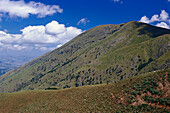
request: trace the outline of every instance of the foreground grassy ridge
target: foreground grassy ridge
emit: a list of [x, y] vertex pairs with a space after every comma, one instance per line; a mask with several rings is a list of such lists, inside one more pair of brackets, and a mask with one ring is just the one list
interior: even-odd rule
[[[152, 102], [148, 102], [148, 98], [140, 98], [145, 102], [141, 104], [137, 98], [139, 94], [137, 90], [137, 95], [134, 91], [138, 89], [139, 91], [139, 83], [143, 88], [142, 84], [146, 81], [151, 79], [154, 80], [150, 82], [146, 82], [147, 86], [155, 90], [154, 87], [155, 84], [161, 83], [165, 85], [165, 88], [170, 82], [169, 78], [170, 76], [170, 69], [162, 71], [149, 73], [147, 74], [133, 77], [130, 79], [123, 80], [115, 84], [107, 84], [91, 86], [86, 86], [75, 88], [64, 89], [60, 90], [48, 91], [32, 91], [12, 93], [4, 93], [0, 94], [0, 112], [4, 113], [15, 112], [27, 112], [31, 113], [38, 112], [46, 113], [61, 112], [67, 113], [72, 112], [80, 112], [84, 113], [89, 112], [98, 112], [107, 113], [111, 112], [115, 113], [126, 112], [153, 112], [157, 113], [159, 112], [166, 113], [170, 112], [169, 104], [170, 105], [169, 101], [170, 97], [164, 93], [165, 91], [163, 86], [161, 91], [158, 87], [157, 91], [161, 92], [159, 99], [161, 103], [154, 104], [156, 103]], [[144, 97], [149, 94], [151, 98], [156, 98], [155, 94], [150, 94], [147, 89], [144, 88], [140, 95], [146, 95], [142, 97]]]
[[35, 90], [44, 89], [50, 87], [58, 88], [60, 89], [65, 88], [99, 84], [107, 83], [111, 83], [140, 74], [158, 70], [170, 68], [168, 56], [170, 55], [169, 49], [170, 49], [169, 43], [170, 39], [170, 30], [165, 29], [138, 22], [130, 22], [125, 24], [115, 25], [109, 25], [99, 26], [91, 29], [81, 34], [72, 40], [61, 47], [42, 56], [0, 77], [0, 92], [12, 92], [24, 90]]

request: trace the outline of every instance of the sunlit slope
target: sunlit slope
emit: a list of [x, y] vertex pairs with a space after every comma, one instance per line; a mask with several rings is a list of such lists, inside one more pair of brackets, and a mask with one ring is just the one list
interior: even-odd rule
[[42, 56], [12, 71], [11, 71], [0, 77], [0, 92], [13, 92], [23, 90], [44, 89], [50, 87], [59, 88], [57, 89], [89, 85], [99, 84], [106, 83], [111, 83], [140, 74], [162, 69], [166, 69], [170, 67], [169, 52], [170, 30], [165, 29], [138, 22], [128, 22], [128, 23], [117, 25], [105, 25], [96, 27], [89, 30], [81, 34], [72, 40], [61, 47]]
[[124, 112], [129, 113], [135, 112], [150, 113], [166, 113], [170, 112], [170, 107], [169, 87], [170, 79], [169, 81], [170, 73], [170, 69], [166, 69], [168, 70], [164, 70], [140, 75], [114, 83], [98, 85], [90, 86], [86, 86], [75, 88], [64, 89], [51, 91], [31, 91], [12, 93], [8, 93], [0, 94], [0, 112], [5, 113], [13, 113], [17, 112], [21, 113], [24, 112], [32, 113], [36, 112], [50, 113], [57, 112], [68, 113], [72, 112], [83, 113], [95, 112], [120, 113]]

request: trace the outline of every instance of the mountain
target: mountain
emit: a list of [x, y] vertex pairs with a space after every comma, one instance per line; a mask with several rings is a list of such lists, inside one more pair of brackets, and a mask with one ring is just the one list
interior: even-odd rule
[[0, 92], [12, 92], [24, 90], [32, 90], [52, 88], [57, 89], [75, 87], [87, 85], [91, 85], [107, 83], [113, 83], [120, 80], [141, 74], [159, 70], [164, 69], [168, 69], [170, 66], [170, 62], [169, 58], [170, 54], [169, 49], [170, 34], [170, 30], [157, 27], [148, 24], [137, 22], [130, 22], [118, 25], [101, 25], [86, 31], [56, 50], [47, 53], [42, 56], [31, 61], [24, 65], [5, 74], [0, 77]]
[[29, 61], [29, 60], [22, 57], [18, 57], [18, 58], [10, 56], [4, 56], [0, 55], [0, 76], [11, 70], [23, 65], [25, 63]]
[[97, 112], [106, 113], [104, 112], [111, 113], [169, 113], [170, 109], [169, 104], [170, 106], [169, 92], [168, 88], [170, 83], [169, 79], [170, 75], [170, 69], [166, 69], [168, 70], [163, 70], [155, 72], [140, 75], [136, 76], [114, 83], [98, 85], [88, 86], [84, 86], [76, 88], [70, 88], [62, 90], [36, 91], [31, 91], [11, 93], [4, 93], [0, 94], [0, 113], [31, 113], [33, 112], [38, 113], [42, 112], [45, 113], [53, 112], [58, 113], [58, 112], [67, 113], [73, 112], [82, 113]]
[[0, 76], [4, 74], [8, 71], [15, 68], [14, 66], [8, 63], [3, 63], [5, 62], [0, 61]]
[[3, 73], [4, 74], [9, 71], [18, 67], [21, 66], [29, 61], [30, 61], [35, 58], [36, 58], [41, 54], [42, 56], [42, 52], [39, 52], [35, 51], [37, 52], [33, 54], [32, 55], [30, 51], [26, 53], [23, 51], [19, 51], [15, 50], [17, 51], [12, 50], [14, 51], [6, 50], [0, 50], [0, 77]]

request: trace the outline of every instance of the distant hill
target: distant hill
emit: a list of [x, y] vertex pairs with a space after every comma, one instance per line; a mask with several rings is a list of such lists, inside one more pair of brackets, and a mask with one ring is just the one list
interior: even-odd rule
[[14, 69], [15, 67], [7, 63], [5, 63], [1, 61], [0, 62], [0, 76], [4, 74], [8, 71]]
[[26, 53], [25, 53], [22, 51], [18, 52], [20, 51], [16, 51], [12, 50], [14, 51], [6, 50], [0, 50], [0, 76], [11, 70], [23, 65], [24, 64], [39, 56], [39, 55], [43, 53], [39, 52], [36, 52], [36, 55], [35, 53], [33, 54], [32, 55], [30, 51]]
[[170, 109], [169, 105], [170, 105], [169, 91], [170, 79], [169, 81], [170, 73], [170, 69], [140, 75], [114, 83], [98, 85], [90, 86], [86, 86], [75, 88], [71, 88], [62, 90], [36, 91], [31, 91], [12, 93], [4, 93], [0, 94], [0, 112], [3, 113], [30, 113], [34, 112], [37, 113], [41, 112], [46, 113], [52, 112], [59, 113], [57, 112], [68, 113], [72, 112], [81, 113], [89, 113], [93, 112], [110, 113], [169, 113]]
[[23, 65], [24, 64], [30, 60], [28, 59], [23, 59], [20, 57], [21, 58], [12, 57], [4, 56], [6, 57], [0, 56], [0, 76], [11, 70]]
[[75, 38], [61, 47], [53, 51], [49, 52], [42, 56], [20, 67], [5, 74], [0, 77], [0, 92], [12, 92], [24, 90], [33, 90], [51, 88], [59, 89], [66, 88], [82, 86], [87, 85], [91, 85], [107, 83], [112, 83], [141, 74], [159, 70], [166, 69], [170, 68], [170, 60], [169, 58], [170, 54], [169, 50], [170, 48], [169, 44], [170, 38], [170, 30], [157, 27], [143, 23], [131, 21], [133, 22], [130, 22], [118, 25], [101, 25], [86, 31]]

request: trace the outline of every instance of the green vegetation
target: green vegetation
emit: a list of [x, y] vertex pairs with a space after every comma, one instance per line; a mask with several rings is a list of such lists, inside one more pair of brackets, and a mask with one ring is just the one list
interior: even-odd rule
[[149, 103], [158, 103], [158, 101], [160, 105], [163, 105], [170, 106], [170, 98], [166, 97], [167, 98], [154, 98], [150, 96], [145, 96], [144, 99], [146, 101]]
[[[119, 96], [115, 99], [118, 100], [119, 104], [128, 105], [130, 105], [134, 112], [156, 112], [161, 109], [163, 110], [161, 111], [158, 112], [163, 112], [169, 113], [170, 108], [169, 107], [170, 105], [169, 90], [168, 90], [170, 82], [169, 83], [168, 79], [170, 76], [169, 71], [159, 71], [161, 72], [156, 72], [153, 76], [150, 72], [150, 75], [146, 76], [138, 76], [138, 82], [133, 82], [133, 80], [134, 78], [131, 79], [132, 85], [131, 83], [131, 87], [129, 87], [124, 91], [122, 91], [123, 95], [119, 94], [121, 96]], [[139, 80], [140, 77], [142, 77], [143, 78]], [[163, 83], [166, 83], [164, 86]], [[128, 81], [123, 81], [126, 82]]]
[[[0, 112], [5, 113], [12, 113], [16, 112], [20, 113], [41, 112], [47, 113], [52, 112], [62, 112], [66, 113], [75, 112], [82, 113], [80, 112], [87, 113], [91, 112], [124, 113], [122, 112], [129, 113], [133, 113], [131, 112], [138, 113], [170, 113], [169, 105], [170, 99], [168, 94], [167, 96], [168, 91], [167, 89], [169, 84], [168, 79], [170, 76], [170, 69], [140, 75], [127, 79], [125, 79], [116, 83], [98, 85], [88, 86], [83, 86], [76, 88], [61, 89], [61, 90], [50, 88], [45, 91], [41, 90], [11, 93], [0, 93]], [[157, 87], [158, 92], [165, 92], [160, 95], [155, 94], [149, 94], [150, 90], [147, 90], [146, 86], [154, 88]], [[165, 86], [162, 85], [163, 77], [166, 84]], [[147, 93], [143, 93], [142, 91], [147, 91]], [[139, 91], [141, 93], [139, 96]]]
[[[43, 90], [46, 88], [66, 88], [83, 86], [88, 85], [93, 85], [107, 83], [114, 83], [121, 80], [134, 76], [145, 73], [170, 68], [169, 62], [169, 58], [170, 54], [168, 42], [170, 41], [170, 30], [165, 29], [138, 22], [128, 22], [128, 23], [117, 25], [108, 25], [98, 26], [87, 31], [81, 34], [72, 40], [61, 47], [53, 51], [49, 52], [42, 56], [20, 67], [5, 74], [0, 77], [0, 92], [12, 92], [28, 90]], [[146, 91], [150, 91], [150, 93], [158, 94], [159, 92], [155, 88], [151, 87], [141, 86], [146, 87]], [[134, 96], [141, 93], [142, 92], [134, 92]], [[162, 85], [167, 85], [164, 81]], [[137, 87], [139, 91], [142, 88]]]

